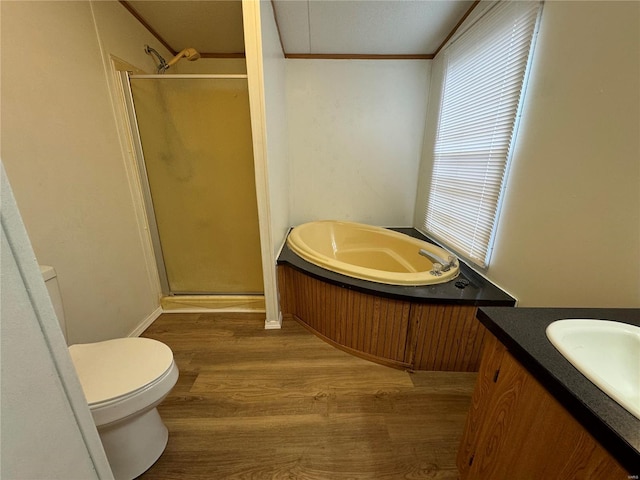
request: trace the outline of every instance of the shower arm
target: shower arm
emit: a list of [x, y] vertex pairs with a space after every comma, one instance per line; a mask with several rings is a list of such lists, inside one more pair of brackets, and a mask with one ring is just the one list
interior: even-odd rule
[[158, 62], [157, 69], [157, 73], [161, 74], [165, 72], [169, 67], [169, 66], [165, 60], [156, 50], [152, 48], [148, 45], [145, 45], [145, 53], [156, 57]]

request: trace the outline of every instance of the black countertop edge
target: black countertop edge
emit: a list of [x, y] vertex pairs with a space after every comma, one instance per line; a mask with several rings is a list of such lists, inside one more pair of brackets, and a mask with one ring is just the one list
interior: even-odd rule
[[520, 308], [510, 309], [490, 307], [482, 307], [478, 312], [478, 318], [507, 348], [511, 353], [574, 417], [632, 475], [640, 474], [640, 420], [618, 404], [579, 372], [546, 338], [546, 328], [552, 321], [568, 318], [590, 318], [612, 320], [640, 326], [640, 309], [590, 308]]
[[[445, 283], [421, 286], [391, 285], [363, 280], [340, 274], [323, 268], [306, 261], [290, 250], [285, 242], [276, 264], [286, 264], [301, 272], [319, 280], [344, 288], [350, 289], [363, 293], [399, 300], [421, 303], [479, 306], [501, 306], [514, 307], [515, 299], [471, 269], [464, 262], [460, 260], [460, 275], [455, 279]], [[413, 228], [392, 228], [390, 229], [430, 243], [437, 244]], [[462, 279], [469, 280], [469, 285], [463, 289], [456, 287], [455, 282]]]

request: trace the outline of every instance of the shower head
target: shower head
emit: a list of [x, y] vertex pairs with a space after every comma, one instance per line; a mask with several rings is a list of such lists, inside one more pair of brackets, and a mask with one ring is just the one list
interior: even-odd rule
[[183, 58], [185, 58], [190, 61], [194, 61], [200, 58], [200, 53], [193, 48], [186, 48], [179, 53], [168, 62], [167, 63], [167, 68], [175, 64]]
[[190, 61], [194, 61], [200, 58], [200, 53], [193, 48], [187, 48], [183, 50], [175, 56], [168, 62], [154, 49], [147, 45], [145, 45], [145, 53], [156, 57], [158, 62], [157, 69], [157, 73], [161, 74], [166, 72], [170, 67], [174, 65], [183, 58], [185, 58]]

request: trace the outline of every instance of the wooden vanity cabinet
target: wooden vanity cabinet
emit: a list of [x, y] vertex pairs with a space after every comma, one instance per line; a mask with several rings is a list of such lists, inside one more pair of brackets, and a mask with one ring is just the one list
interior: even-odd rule
[[552, 479], [556, 480], [593, 479], [627, 480], [629, 474], [506, 349], [493, 335], [487, 333], [478, 377], [457, 458], [457, 464], [461, 480], [529, 480]]

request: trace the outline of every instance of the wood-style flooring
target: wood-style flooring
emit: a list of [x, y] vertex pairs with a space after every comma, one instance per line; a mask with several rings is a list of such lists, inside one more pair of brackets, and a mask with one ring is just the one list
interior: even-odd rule
[[455, 459], [476, 377], [475, 373], [429, 372], [410, 373], [375, 364], [352, 356], [323, 342], [294, 321], [285, 319], [282, 330], [264, 330], [264, 314], [172, 314], [162, 315], [142, 336], [163, 341], [171, 347], [180, 370], [179, 382], [158, 409], [169, 430], [169, 441], [163, 456], [141, 478], [145, 480], [234, 479], [458, 479]]

